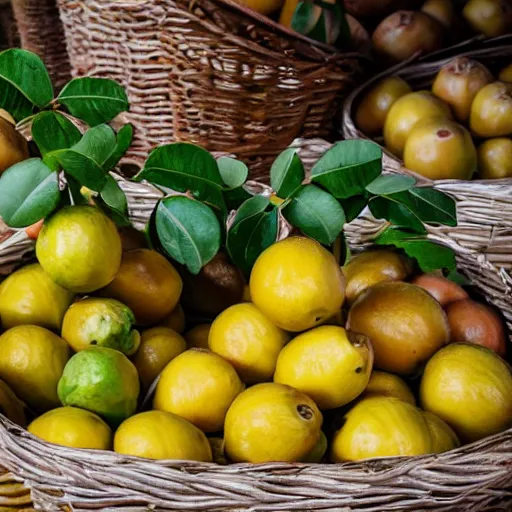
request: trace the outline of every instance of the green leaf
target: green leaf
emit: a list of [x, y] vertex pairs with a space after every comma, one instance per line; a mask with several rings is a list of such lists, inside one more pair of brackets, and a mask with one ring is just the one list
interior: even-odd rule
[[0, 216], [8, 226], [15, 228], [22, 228], [31, 225], [50, 214], [58, 206], [60, 195], [57, 173], [53, 172], [44, 165], [41, 159], [33, 158], [14, 165], [4, 172], [0, 178]]
[[109, 79], [92, 77], [84, 77], [71, 80], [61, 91], [57, 99], [59, 103], [65, 106], [71, 115], [85, 122], [90, 126], [95, 126], [110, 121], [123, 111], [127, 111], [129, 107], [128, 99], [125, 90], [121, 85], [114, 81]]
[[291, 196], [301, 185], [305, 177], [303, 164], [295, 149], [289, 148], [281, 153], [276, 159], [272, 165], [270, 172], [270, 179], [272, 188], [278, 197], [285, 199]]
[[309, 2], [298, 2], [297, 6], [294, 12], [291, 22], [291, 29], [302, 34], [306, 34], [307, 30], [310, 25], [310, 20], [314, 12], [314, 5]]
[[126, 216], [128, 213], [128, 205], [127, 200], [125, 194], [120, 187], [116, 180], [111, 176], [107, 174], [107, 179], [105, 185], [101, 191], [100, 196], [109, 208], [113, 209], [117, 212]]
[[247, 179], [249, 171], [247, 166], [242, 162], [233, 158], [227, 157], [222, 157], [217, 160], [218, 168], [222, 179], [229, 189], [234, 189], [240, 187], [244, 184]]
[[397, 227], [406, 228], [421, 234], [426, 234], [426, 230], [422, 222], [408, 207], [389, 197], [380, 197], [378, 196], [373, 198], [369, 202], [369, 208], [374, 217], [378, 219], [384, 219]]
[[81, 154], [87, 157], [97, 164], [99, 167], [103, 167], [106, 162], [116, 150], [117, 146], [115, 131], [108, 125], [104, 124], [89, 129], [85, 132], [80, 141], [71, 148], [76, 152]]
[[378, 145], [373, 142], [364, 140], [346, 140], [336, 144], [316, 163], [311, 172], [312, 181], [320, 184], [337, 198], [345, 199], [355, 195], [360, 195], [364, 193], [366, 186], [376, 179], [381, 174], [382, 166], [382, 151]]
[[375, 195], [388, 195], [409, 190], [415, 185], [416, 181], [414, 178], [409, 176], [396, 174], [389, 175], [380, 175], [365, 187], [367, 191]]
[[104, 162], [103, 167], [105, 171], [109, 171], [115, 167], [119, 162], [126, 152], [130, 146], [132, 141], [133, 135], [133, 126], [130, 124], [126, 124], [121, 128], [117, 134], [116, 139], [117, 139], [116, 146], [114, 150], [106, 161]]
[[260, 195], [258, 195], [246, 200], [238, 210], [231, 226], [228, 231], [226, 244], [228, 252], [233, 262], [247, 274], [249, 273], [259, 255], [268, 247], [276, 241], [278, 232], [278, 212], [276, 208], [269, 212], [265, 211], [269, 205], [269, 199]]
[[417, 260], [418, 264], [423, 272], [432, 272], [439, 269], [455, 270], [456, 266], [455, 252], [448, 247], [426, 240], [422, 237], [392, 228], [387, 228], [374, 242], [378, 245], [392, 245], [405, 251], [407, 255]]
[[143, 170], [133, 180], [140, 181], [144, 179], [154, 184], [179, 192], [191, 192], [195, 198], [225, 213], [226, 208], [222, 192], [223, 182], [216, 161], [209, 152], [198, 146], [188, 143], [175, 143], [158, 147], [150, 153]]
[[454, 199], [440, 191], [430, 187], [414, 187], [408, 191], [392, 195], [393, 199], [405, 205], [419, 218], [424, 222], [452, 226], [457, 226], [456, 207], [456, 203]]
[[32, 127], [32, 137], [42, 154], [44, 156], [51, 151], [69, 148], [80, 141], [82, 135], [76, 126], [67, 118], [59, 112], [51, 111], [43, 111], [36, 115], [33, 120]]
[[32, 114], [34, 106], [42, 108], [53, 100], [53, 90], [48, 73], [41, 59], [33, 53], [17, 48], [13, 48], [0, 53], [0, 106], [11, 114], [15, 120], [19, 121]]
[[216, 255], [220, 247], [221, 239], [221, 231], [219, 223], [215, 215], [211, 209], [200, 202], [183, 196], [174, 196], [163, 199], [158, 203], [156, 214], [156, 230], [161, 244], [165, 251], [174, 259], [180, 263], [185, 264], [191, 273], [196, 274]]
[[358, 217], [367, 205], [368, 203], [368, 198], [362, 195], [358, 195], [339, 201], [345, 213], [347, 223], [351, 222]]
[[70, 197], [70, 203], [76, 205], [85, 205], [89, 204], [88, 201], [81, 192], [81, 186], [79, 182], [69, 174], [65, 174], [66, 181], [68, 185], [68, 190]]
[[77, 180], [80, 184], [98, 192], [102, 190], [106, 183], [107, 176], [102, 167], [86, 156], [69, 148], [68, 150], [61, 150], [53, 152], [49, 155], [56, 158], [61, 166], [67, 173]]
[[294, 226], [300, 229], [306, 235], [316, 240], [325, 245], [330, 245], [334, 242], [341, 232], [345, 221], [345, 215], [343, 209], [337, 200], [330, 194], [319, 188], [314, 185], [308, 185], [301, 189], [293, 198], [288, 206], [283, 210], [283, 214], [288, 221]]
[[222, 191], [224, 198], [228, 211], [237, 209], [248, 199], [253, 196], [248, 192], [247, 192], [243, 186], [236, 188]]

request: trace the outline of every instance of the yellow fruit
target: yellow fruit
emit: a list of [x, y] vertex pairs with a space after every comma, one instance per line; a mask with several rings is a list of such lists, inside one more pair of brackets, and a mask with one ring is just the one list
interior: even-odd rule
[[160, 322], [159, 326], [169, 328], [180, 334], [181, 334], [185, 331], [186, 321], [185, 314], [181, 304], [178, 304], [169, 315]]
[[250, 384], [272, 380], [276, 366], [277, 359], [280, 352], [289, 339], [289, 335], [277, 327], [262, 313], [253, 304], [245, 303], [232, 306], [220, 314], [212, 324], [209, 335], [209, 348], [231, 363], [244, 382]]
[[384, 136], [386, 148], [398, 157], [402, 156], [406, 141], [412, 128], [418, 123], [430, 118], [441, 117], [451, 119], [451, 113], [449, 107], [430, 93], [425, 91], [419, 91], [407, 94], [398, 99], [392, 106], [388, 114], [384, 127]]
[[236, 2], [249, 8], [261, 14], [267, 15], [279, 10], [282, 6], [285, 0], [236, 0]]
[[16, 121], [14, 119], [6, 110], [2, 109], [0, 109], [0, 117], [9, 122], [10, 124], [15, 125], [16, 125]]
[[368, 385], [363, 393], [361, 397], [366, 398], [372, 396], [381, 396], [394, 397], [416, 406], [416, 401], [414, 396], [408, 385], [399, 377], [396, 375], [379, 371], [374, 371], [371, 376]]
[[25, 428], [26, 424], [25, 407], [12, 390], [4, 381], [0, 380], [0, 413], [6, 416], [11, 421]]
[[327, 451], [328, 445], [328, 441], [326, 436], [323, 431], [320, 431], [320, 435], [317, 442], [313, 448], [302, 460], [302, 462], [311, 463], [321, 463]]
[[74, 298], [73, 294], [53, 282], [38, 263], [23, 267], [12, 274], [0, 285], [0, 318], [2, 326], [6, 329], [19, 325], [36, 325], [50, 329], [60, 330], [64, 314]]
[[471, 130], [478, 136], [487, 138], [494, 137], [499, 137], [512, 135], [512, 83], [507, 83], [498, 81], [487, 85], [478, 92], [471, 106], [470, 125]]
[[356, 126], [366, 134], [370, 136], [379, 135], [383, 130], [386, 118], [392, 105], [401, 97], [413, 91], [411, 87], [403, 80], [395, 75], [381, 80], [370, 89], [365, 95], [357, 109], [355, 118]]
[[93, 298], [87, 298], [74, 303], [65, 314], [62, 326], [62, 336], [76, 353], [93, 345], [101, 346], [115, 349], [127, 355], [131, 355], [137, 351], [140, 343], [140, 333], [132, 328], [135, 318], [131, 310], [119, 301], [111, 299]]
[[402, 256], [395, 252], [386, 250], [380, 250], [378, 251], [366, 251], [354, 256], [350, 260], [342, 269], [346, 279], [346, 299], [349, 305], [353, 303], [359, 294], [369, 287], [380, 282], [387, 281], [401, 281], [406, 279], [410, 273], [410, 269], [405, 260]]
[[509, 64], [500, 71], [498, 78], [498, 80], [503, 82], [512, 83], [512, 64]]
[[443, 118], [435, 118], [423, 121], [412, 128], [405, 144], [403, 156], [404, 164], [407, 168], [431, 180], [446, 179], [453, 179], [470, 180], [477, 168], [477, 158], [476, 149], [470, 134], [464, 127], [450, 120]]
[[345, 422], [342, 427], [335, 435], [332, 442], [331, 455], [334, 462], [353, 461], [376, 457], [399, 456], [413, 456], [431, 453], [432, 449], [432, 442], [429, 429], [421, 411], [413, 405], [391, 397], [371, 397], [361, 401], [352, 408], [345, 416]]
[[512, 138], [496, 138], [487, 140], [481, 144], [478, 150], [478, 158], [480, 175], [484, 179], [500, 179], [512, 177]]
[[451, 427], [445, 422], [435, 415], [425, 411], [423, 413], [425, 421], [426, 421], [430, 431], [432, 442], [432, 453], [442, 453], [451, 450], [460, 446], [460, 442], [457, 436]]
[[427, 292], [421, 288], [408, 283], [394, 282], [384, 282], [369, 288], [360, 295], [350, 310], [346, 327], [352, 331], [364, 334], [370, 338], [375, 353], [375, 367], [385, 371], [402, 375], [411, 375], [440, 348], [449, 341], [449, 329], [446, 315], [437, 301]]
[[191, 349], [178, 356], [169, 363], [162, 372], [157, 386], [153, 404], [154, 409], [174, 413], [186, 419], [205, 432], [216, 432], [222, 430], [227, 411], [233, 401], [243, 390], [244, 386], [233, 367], [228, 362], [218, 355], [211, 352], [198, 349]]
[[305, 393], [312, 398], [321, 409], [331, 409], [340, 407], [355, 399], [367, 386], [373, 366], [373, 354], [370, 341], [364, 336], [348, 332], [341, 327], [333, 326], [321, 326], [300, 335], [293, 339], [280, 353], [274, 377], [275, 382], [291, 386]]
[[272, 383], [265, 383], [253, 386], [245, 391], [235, 399], [227, 414], [224, 433], [226, 455], [234, 462], [244, 462], [259, 463], [277, 461], [290, 462], [303, 460], [315, 446], [319, 438], [323, 418], [314, 401], [306, 395], [288, 386]]
[[434, 18], [447, 28], [450, 28], [453, 22], [455, 15], [455, 10], [453, 5], [452, 0], [428, 0], [421, 6], [421, 11], [429, 15]]
[[251, 294], [250, 293], [250, 287], [247, 283], [244, 287], [243, 296], [242, 300], [244, 301], [242, 302], [252, 302]]
[[476, 345], [464, 344], [451, 344], [435, 354], [427, 364], [421, 381], [420, 394], [422, 406], [425, 410], [431, 412], [450, 425], [464, 442], [475, 441], [502, 431], [512, 426], [512, 376], [509, 366], [491, 350]]
[[93, 413], [88, 411], [72, 407], [61, 407], [47, 412], [33, 421], [28, 428], [29, 432], [43, 440], [55, 444], [74, 448], [108, 450], [112, 447], [112, 432], [110, 428], [100, 417]]
[[4, 118], [4, 116], [0, 116], [0, 174], [13, 165], [29, 158], [28, 147], [27, 142], [23, 136], [19, 133], [10, 121]]
[[17, 326], [7, 331], [0, 336], [0, 377], [12, 388], [16, 395], [34, 409], [38, 411], [45, 411], [58, 406], [60, 402], [57, 393], [57, 385], [69, 357], [69, 347], [64, 340], [46, 329], [35, 326]]
[[187, 343], [190, 348], [197, 348], [207, 350], [209, 350], [209, 344], [208, 342], [211, 324], [200, 324], [195, 326], [186, 333], [184, 337]]
[[36, 245], [36, 255], [42, 267], [54, 282], [67, 289], [79, 293], [89, 293], [104, 287], [112, 281], [120, 267], [121, 257], [121, 241], [114, 223], [96, 207], [88, 206], [66, 206], [46, 220], [38, 237]]
[[270, 246], [259, 256], [253, 268], [250, 279], [250, 290], [254, 305], [278, 327], [291, 332], [298, 332], [309, 329], [326, 321], [340, 310], [344, 300], [344, 277], [333, 255], [314, 240], [303, 237], [291, 237]]
[[104, 296], [116, 299], [127, 305], [134, 312], [137, 325], [151, 325], [161, 321], [174, 310], [179, 301], [183, 285], [180, 275], [171, 263], [163, 256], [155, 251], [147, 249], [138, 249], [123, 253], [120, 269], [115, 278], [101, 293]]
[[512, 9], [509, 0], [469, 0], [466, 4], [463, 10], [463, 15], [474, 30], [483, 34], [489, 37], [496, 37], [507, 33], [512, 26]]
[[156, 327], [142, 332], [140, 346], [136, 354], [132, 360], [139, 374], [143, 389], [147, 390], [169, 362], [177, 356], [186, 350], [186, 343], [183, 337], [179, 334], [171, 329], [164, 327]]
[[212, 462], [212, 452], [208, 440], [202, 431], [186, 420], [174, 414], [161, 411], [148, 411], [136, 415], [124, 421], [117, 430], [114, 439], [114, 451], [121, 454], [151, 459], [188, 460], [207, 462]]

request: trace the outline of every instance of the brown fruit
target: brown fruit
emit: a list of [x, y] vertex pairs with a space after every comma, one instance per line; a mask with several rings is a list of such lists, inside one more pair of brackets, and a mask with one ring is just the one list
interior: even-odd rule
[[11, 166], [24, 160], [28, 159], [29, 155], [27, 142], [25, 139], [8, 120], [3, 117], [0, 117], [0, 174]]
[[483, 304], [467, 299], [451, 303], [446, 310], [451, 332], [451, 341], [458, 343], [470, 343], [483, 346], [494, 351], [503, 357], [506, 352], [506, 336], [502, 320], [494, 310]]
[[510, 64], [501, 70], [498, 76], [498, 79], [503, 82], [512, 83], [512, 64]]
[[451, 26], [453, 22], [455, 14], [455, 10], [451, 0], [427, 0], [421, 8], [421, 11], [429, 15], [435, 19], [448, 29]]
[[406, 0], [344, 0], [345, 10], [350, 14], [358, 18], [370, 17], [375, 18], [384, 16], [398, 9], [405, 7], [409, 2]]
[[420, 91], [407, 94], [396, 101], [392, 106], [385, 121], [384, 130], [384, 138], [387, 149], [397, 156], [401, 158], [407, 138], [411, 130], [418, 122], [437, 117], [452, 118], [450, 108], [443, 102], [427, 91]]
[[481, 144], [478, 150], [478, 160], [480, 176], [484, 179], [500, 179], [512, 177], [512, 139], [508, 138], [497, 138], [490, 139]]
[[442, 25], [437, 20], [422, 12], [401, 10], [394, 13], [383, 20], [374, 31], [372, 38], [376, 52], [392, 62], [401, 62], [417, 54], [428, 54], [441, 48], [443, 35]]
[[232, 305], [242, 302], [245, 282], [242, 274], [238, 268], [232, 264], [227, 255], [219, 252], [196, 276], [184, 270], [182, 274], [184, 285], [182, 300], [182, 304], [186, 311], [192, 311], [197, 314], [214, 317]]
[[130, 308], [135, 315], [137, 325], [152, 325], [161, 321], [172, 312], [178, 303], [182, 289], [182, 281], [177, 271], [165, 257], [155, 251], [147, 249], [139, 249], [123, 253], [120, 269], [113, 281], [99, 293], [103, 296], [116, 299]]
[[473, 132], [479, 136], [488, 138], [512, 135], [512, 84], [498, 81], [487, 85], [478, 92], [472, 104], [470, 119], [470, 127]]
[[469, 0], [465, 6], [463, 12], [464, 17], [475, 31], [479, 32], [489, 37], [494, 37], [502, 35], [508, 32], [512, 26], [512, 7], [509, 0]]
[[409, 283], [395, 282], [384, 282], [367, 289], [359, 297], [349, 311], [347, 329], [368, 336], [373, 344], [376, 368], [401, 375], [411, 375], [441, 347], [449, 342], [449, 330], [447, 318], [439, 303], [425, 290]]
[[453, 110], [457, 119], [463, 123], [469, 120], [471, 109], [471, 105], [478, 91], [493, 80], [492, 75], [485, 66], [474, 60], [464, 57], [457, 57], [442, 67], [435, 79], [432, 89], [433, 94], [447, 103]]
[[382, 132], [386, 118], [391, 107], [396, 100], [412, 91], [409, 85], [403, 80], [396, 76], [391, 76], [380, 81], [365, 95], [358, 107], [356, 113], [355, 120], [357, 127], [367, 135], [372, 136], [380, 134]]
[[349, 305], [355, 301], [359, 294], [371, 286], [384, 281], [398, 281], [405, 280], [409, 274], [409, 268], [404, 258], [400, 255], [394, 252], [385, 250], [376, 250], [374, 251], [366, 251], [353, 257], [342, 269], [346, 279], [346, 299]]
[[117, 229], [121, 239], [123, 252], [131, 251], [131, 250], [147, 248], [147, 243], [144, 234], [132, 227], [122, 227]]
[[462, 287], [444, 277], [433, 274], [422, 274], [414, 279], [411, 283], [422, 288], [428, 292], [444, 307], [449, 304], [456, 301], [467, 299], [468, 295]]
[[469, 180], [477, 169], [477, 156], [476, 149], [470, 134], [464, 127], [450, 120], [439, 118], [434, 118], [417, 124], [410, 133], [405, 145], [403, 158], [405, 167], [432, 180], [449, 179]]

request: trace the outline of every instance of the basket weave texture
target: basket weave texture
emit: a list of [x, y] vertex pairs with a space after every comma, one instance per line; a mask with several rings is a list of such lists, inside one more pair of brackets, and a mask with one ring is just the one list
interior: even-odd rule
[[[0, 415], [0, 463], [30, 487], [35, 506], [47, 510], [108, 510], [141, 511], [150, 509], [175, 511], [244, 512], [321, 510], [341, 512], [355, 510], [370, 512], [404, 511], [415, 512], [430, 510], [447, 511], [510, 511], [512, 507], [512, 429], [497, 435], [443, 454], [411, 458], [385, 458], [366, 462], [331, 465], [274, 463], [257, 465], [243, 464], [224, 466], [194, 462], [148, 461], [108, 452], [76, 450], [48, 444], [29, 434]], [[493, 265], [482, 265], [475, 260], [473, 252], [457, 244], [444, 233], [432, 230], [429, 237], [447, 244], [455, 249], [460, 267], [472, 280], [478, 289], [494, 302], [499, 303], [503, 298], [497, 282], [502, 281], [499, 273]], [[131, 221], [138, 229], [145, 225], [161, 193], [151, 186], [118, 179], [128, 198]], [[0, 234], [0, 272], [8, 271], [34, 248], [23, 231], [12, 234], [5, 231], [3, 242]], [[351, 246], [357, 248], [367, 245], [383, 225], [367, 214], [347, 226], [346, 232]], [[323, 140], [299, 140], [294, 143], [307, 166], [315, 161], [331, 145]], [[464, 205], [459, 203], [459, 222], [467, 223]], [[512, 304], [504, 302], [503, 312], [512, 318]]]
[[[255, 178], [265, 178], [262, 174], [276, 155], [300, 135], [307, 137], [325, 137], [331, 134], [339, 100], [353, 88], [362, 62], [359, 53], [342, 53], [330, 47], [315, 43], [229, 0], [82, 0], [58, 0], [74, 76], [88, 75], [114, 78], [126, 88], [131, 105], [130, 113], [124, 117], [136, 127], [134, 142], [126, 160], [139, 165], [155, 145], [177, 141], [195, 142], [212, 151], [230, 151], [249, 162]], [[363, 43], [364, 36], [356, 36], [355, 43]]]

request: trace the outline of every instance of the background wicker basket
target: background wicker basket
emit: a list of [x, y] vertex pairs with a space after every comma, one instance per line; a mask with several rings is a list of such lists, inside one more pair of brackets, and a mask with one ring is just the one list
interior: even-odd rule
[[[156, 510], [225, 512], [302, 511], [308, 510], [384, 512], [391, 511], [418, 512], [432, 509], [449, 512], [456, 510], [487, 511], [510, 511], [512, 506], [512, 429], [497, 435], [443, 454], [411, 458], [392, 458], [334, 465], [290, 464], [279, 463], [254, 465], [242, 464], [225, 466], [191, 462], [162, 461], [156, 462], [121, 456], [112, 452], [80, 451], [48, 444], [35, 438], [0, 415], [0, 465], [12, 472], [10, 480], [22, 479], [30, 491], [36, 507], [46, 510]], [[431, 229], [428, 237], [454, 247], [460, 268], [471, 278], [479, 291], [503, 310], [510, 320], [512, 316], [512, 305], [499, 286], [502, 276], [495, 266], [479, 262], [474, 252], [460, 245], [440, 229]], [[121, 186], [127, 195], [132, 222], [139, 228], [145, 225], [161, 193], [152, 186], [130, 182], [118, 177]], [[0, 273], [9, 271], [33, 250], [33, 243], [22, 230], [12, 234], [4, 227], [0, 240]], [[356, 248], [367, 245], [383, 225], [366, 214], [345, 228], [351, 245]], [[307, 166], [313, 163], [331, 144], [321, 140], [298, 140], [294, 142]], [[471, 208], [479, 207], [477, 198], [472, 204], [458, 203], [459, 222], [465, 227]], [[479, 197], [479, 184], [473, 184], [475, 198]], [[0, 500], [6, 498], [0, 485]]]

